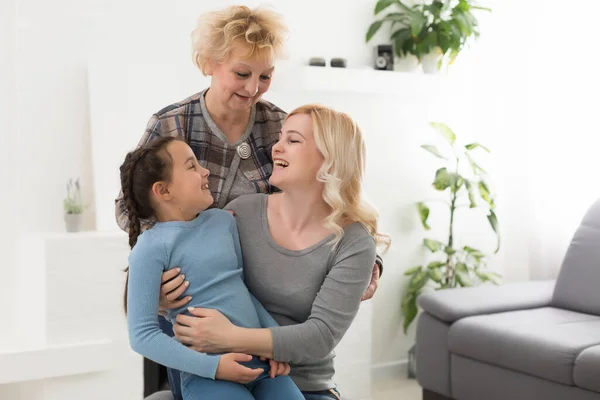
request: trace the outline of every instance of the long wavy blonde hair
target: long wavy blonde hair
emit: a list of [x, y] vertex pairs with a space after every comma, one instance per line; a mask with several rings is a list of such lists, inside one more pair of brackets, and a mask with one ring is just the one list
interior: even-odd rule
[[359, 222], [364, 226], [375, 240], [378, 245], [384, 245], [386, 249], [390, 246], [392, 240], [389, 236], [378, 231], [378, 221], [379, 215], [375, 208], [366, 202], [363, 193], [363, 179], [366, 161], [366, 148], [361, 131], [356, 123], [349, 115], [318, 104], [309, 104], [294, 109], [287, 117], [299, 114], [307, 114], [311, 118], [314, 137], [317, 148], [324, 157], [324, 162], [317, 175], [317, 179], [324, 184], [323, 199], [330, 206], [331, 211], [325, 222], [325, 227], [332, 230], [336, 236], [333, 243], [337, 244], [343, 235], [342, 223]]
[[280, 14], [266, 7], [259, 7], [252, 9], [246, 6], [230, 6], [225, 8], [204, 13], [198, 17], [196, 27], [191, 33], [192, 45], [192, 57], [195, 64], [205, 76], [206, 74], [206, 64], [209, 58], [219, 63], [229, 56], [235, 44], [239, 44], [246, 52], [245, 59], [263, 59], [272, 60], [283, 55], [285, 41], [288, 34], [288, 30]]

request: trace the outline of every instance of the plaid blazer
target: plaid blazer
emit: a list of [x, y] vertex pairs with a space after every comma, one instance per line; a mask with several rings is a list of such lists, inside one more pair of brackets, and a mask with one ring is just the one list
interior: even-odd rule
[[[169, 136], [178, 136], [184, 139], [193, 150], [200, 165], [210, 170], [209, 187], [214, 198], [213, 207], [223, 207], [228, 193], [223, 193], [224, 188], [231, 185], [225, 185], [229, 170], [236, 156], [239, 143], [232, 145], [211, 130], [204, 113], [204, 90], [189, 97], [180, 102], [167, 106], [152, 116], [137, 147], [142, 146], [160, 137]], [[253, 108], [249, 127], [250, 131], [241, 141], [250, 145], [251, 157], [239, 161], [238, 171], [242, 172], [254, 188], [257, 193], [271, 193], [277, 189], [271, 186], [268, 181], [273, 169], [273, 164], [271, 152], [272, 147], [277, 141], [283, 122], [288, 114], [271, 103], [261, 99]], [[116, 219], [120, 228], [127, 232], [129, 222], [121, 192], [116, 201]], [[145, 219], [142, 223], [142, 230], [149, 228], [155, 221]]]

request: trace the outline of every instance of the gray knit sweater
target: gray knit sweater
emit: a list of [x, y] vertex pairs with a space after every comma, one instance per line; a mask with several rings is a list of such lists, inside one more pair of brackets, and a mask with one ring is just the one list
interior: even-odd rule
[[232, 202], [225, 208], [235, 211], [243, 255], [245, 280], [248, 288], [280, 325], [271, 329], [274, 343], [274, 360], [289, 362], [292, 368], [290, 376], [302, 391], [324, 390], [335, 387], [332, 377], [334, 373], [334, 349], [347, 330], [358, 311], [363, 293], [369, 284], [376, 255], [375, 241], [361, 224], [355, 223], [345, 226], [344, 235], [333, 252], [329, 243], [333, 235], [308, 248], [298, 251], [288, 250], [278, 245], [271, 236], [267, 225], [266, 210], [268, 195], [264, 194], [243, 195]]

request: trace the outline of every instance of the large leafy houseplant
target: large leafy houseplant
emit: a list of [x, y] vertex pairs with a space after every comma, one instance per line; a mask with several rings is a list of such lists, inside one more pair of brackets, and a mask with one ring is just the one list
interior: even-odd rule
[[[425, 237], [423, 244], [433, 258], [425, 265], [420, 265], [409, 269], [404, 274], [411, 277], [402, 298], [402, 312], [404, 316], [404, 330], [405, 334], [418, 312], [416, 301], [421, 292], [428, 284], [437, 290], [451, 288], [473, 286], [483, 282], [500, 283], [500, 275], [487, 269], [487, 256], [484, 252], [467, 245], [457, 246], [455, 236], [457, 210], [461, 208], [485, 208], [488, 221], [496, 237], [496, 247], [493, 253], [497, 253], [500, 247], [500, 238], [498, 230], [498, 222], [495, 210], [496, 205], [489, 185], [487, 172], [475, 161], [475, 152], [489, 152], [488, 148], [478, 143], [472, 143], [461, 146], [456, 145], [456, 135], [449, 127], [441, 123], [431, 123], [431, 126], [441, 134], [449, 145], [450, 151], [442, 151], [435, 145], [421, 145], [422, 148], [444, 162], [445, 166], [437, 169], [432, 186], [438, 191], [444, 192], [448, 200], [443, 202], [448, 206], [449, 214], [448, 235], [445, 242]], [[416, 207], [424, 230], [431, 230], [428, 223], [430, 209], [425, 202], [419, 202]]]
[[472, 10], [482, 10], [491, 11], [490, 9], [476, 5], [473, 0], [435, 0], [427, 4], [417, 4], [410, 6], [399, 0], [380, 0], [375, 4], [374, 15], [376, 16], [393, 7], [393, 10], [371, 24], [366, 34], [366, 42], [369, 42], [384, 24], [390, 23], [390, 39], [394, 47], [395, 54], [400, 57], [410, 54], [417, 56], [420, 60], [426, 55], [435, 51], [440, 51], [442, 56], [448, 56], [450, 65], [471, 38], [477, 39], [480, 34], [478, 20], [473, 14]]

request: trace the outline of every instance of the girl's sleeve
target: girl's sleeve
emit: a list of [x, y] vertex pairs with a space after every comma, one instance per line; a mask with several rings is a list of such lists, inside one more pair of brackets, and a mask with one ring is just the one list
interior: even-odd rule
[[129, 274], [127, 303], [128, 309], [127, 320], [130, 344], [134, 351], [161, 365], [207, 378], [215, 379], [216, 372], [220, 359], [220, 355], [214, 355], [197, 352], [189, 348], [162, 332], [159, 326], [158, 319], [159, 296], [161, 283], [161, 276], [165, 269], [168, 259], [165, 246], [159, 238], [148, 230], [138, 241], [129, 258]]

